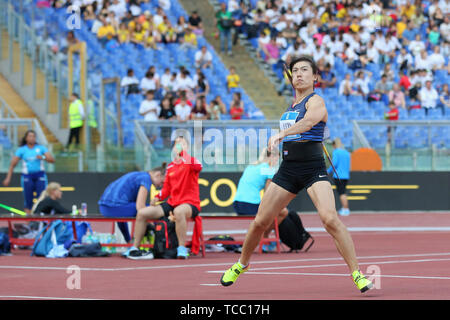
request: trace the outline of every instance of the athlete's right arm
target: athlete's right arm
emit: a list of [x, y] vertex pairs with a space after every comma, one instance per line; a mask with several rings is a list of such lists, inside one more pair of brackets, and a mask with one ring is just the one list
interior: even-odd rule
[[136, 210], [138, 211], [142, 208], [146, 207], [146, 201], [148, 193], [148, 191], [144, 186], [140, 186], [137, 197], [136, 202]]
[[20, 160], [20, 158], [14, 155], [11, 161], [9, 169], [6, 177], [3, 182], [4, 187], [5, 186], [8, 186], [10, 182], [13, 171], [15, 167], [18, 163]]

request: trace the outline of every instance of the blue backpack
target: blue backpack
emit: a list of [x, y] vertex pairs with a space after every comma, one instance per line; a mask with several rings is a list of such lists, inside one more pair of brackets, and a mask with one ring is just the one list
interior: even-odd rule
[[60, 220], [55, 220], [48, 226], [43, 228], [37, 235], [33, 246], [31, 255], [42, 256], [46, 256], [53, 248], [55, 246], [67, 243], [73, 241], [73, 234], [72, 227], [65, 223]]

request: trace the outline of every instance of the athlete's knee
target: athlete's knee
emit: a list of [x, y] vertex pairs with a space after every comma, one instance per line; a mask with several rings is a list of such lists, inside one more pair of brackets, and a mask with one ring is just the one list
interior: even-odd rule
[[322, 222], [325, 228], [328, 232], [335, 232], [339, 230], [341, 226], [341, 222], [338, 217], [336, 213], [332, 211], [328, 211], [328, 212], [322, 214], [321, 217]]
[[177, 206], [173, 211], [173, 213], [175, 217], [177, 220], [182, 218], [187, 219], [191, 216], [192, 213], [191, 212], [190, 208], [189, 208], [185, 206]]
[[257, 217], [253, 222], [253, 225], [256, 229], [263, 230], [263, 231], [268, 229], [273, 221], [271, 221], [268, 219], [262, 219]]

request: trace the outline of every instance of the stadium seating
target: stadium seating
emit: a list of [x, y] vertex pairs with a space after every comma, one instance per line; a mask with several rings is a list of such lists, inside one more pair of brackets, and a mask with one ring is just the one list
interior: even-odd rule
[[[87, 43], [88, 58], [88, 82], [93, 94], [99, 99], [101, 78], [124, 77], [128, 68], [134, 69], [135, 75], [138, 79], [142, 79], [147, 69], [151, 66], [155, 66], [157, 73], [162, 75], [165, 68], [170, 68], [172, 73], [177, 71], [179, 66], [183, 65], [193, 76], [196, 71], [194, 65], [194, 56], [197, 49], [189, 49], [185, 51], [181, 51], [179, 43], [173, 43], [167, 44], [157, 43], [157, 50], [140, 47], [130, 43], [121, 45], [114, 40], [108, 41], [104, 47], [89, 29], [88, 24], [82, 21], [81, 28], [74, 30], [76, 38]], [[232, 96], [226, 89], [226, 78], [228, 71], [212, 47], [204, 37], [197, 36], [198, 46], [206, 45], [213, 57], [212, 70], [203, 70], [211, 89], [206, 98], [208, 103], [217, 95], [221, 96], [228, 109]], [[54, 39], [65, 38], [67, 29], [66, 24], [67, 14], [65, 9], [44, 8], [36, 11], [36, 19], [45, 21], [48, 25], [48, 36]], [[142, 100], [141, 96], [137, 97], [121, 95], [122, 127], [123, 131], [128, 133], [123, 141], [125, 146], [134, 146], [134, 134], [130, 134], [133, 120], [142, 118], [138, 113], [139, 105]], [[246, 114], [243, 119], [264, 119], [264, 115], [254, 104], [248, 95], [241, 89]], [[171, 1], [171, 9], [165, 12], [171, 22], [175, 24], [179, 16], [188, 16], [178, 1]], [[114, 85], [107, 85], [105, 89], [106, 101], [113, 103], [108, 106], [111, 112], [115, 112], [114, 104], [117, 104]], [[148, 10], [152, 13], [156, 12], [158, 1], [154, 0], [141, 4], [142, 12]], [[24, 15], [29, 24], [31, 15], [29, 8], [25, 8]], [[79, 82], [77, 78], [74, 82], [74, 89], [79, 88]], [[75, 60], [75, 70], [79, 71], [79, 61]], [[14, 2], [14, 6], [18, 6], [18, 2]], [[43, 37], [43, 30], [39, 31]]]

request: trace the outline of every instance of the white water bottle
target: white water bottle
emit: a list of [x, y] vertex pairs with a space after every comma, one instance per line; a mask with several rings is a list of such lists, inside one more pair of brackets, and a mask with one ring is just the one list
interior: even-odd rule
[[72, 207], [72, 215], [77, 215], [78, 213], [77, 207], [78, 206], [74, 205]]

